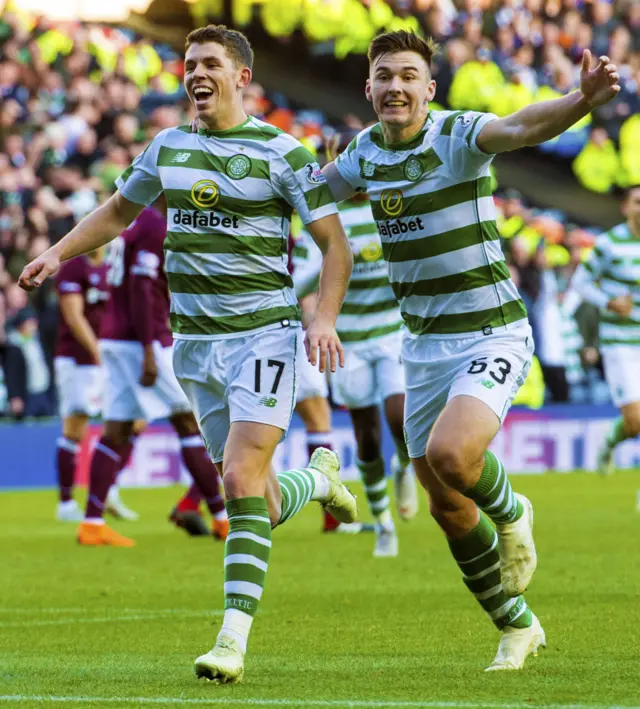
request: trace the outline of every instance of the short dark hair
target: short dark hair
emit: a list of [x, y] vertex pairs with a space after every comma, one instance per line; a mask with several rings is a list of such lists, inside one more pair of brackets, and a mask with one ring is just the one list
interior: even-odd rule
[[411, 32], [403, 30], [381, 34], [374, 38], [370, 45], [368, 53], [369, 62], [372, 63], [381, 55], [389, 53], [396, 53], [406, 51], [414, 52], [420, 55], [425, 61], [429, 69], [431, 69], [431, 63], [433, 58], [439, 50], [439, 46], [433, 38], [429, 37], [424, 39]]
[[225, 25], [209, 25], [194, 30], [187, 35], [185, 46], [185, 52], [192, 44], [203, 44], [209, 42], [213, 42], [222, 45], [225, 49], [229, 57], [239, 66], [245, 66], [251, 69], [253, 64], [254, 55], [249, 42], [246, 36], [240, 32], [226, 27]]

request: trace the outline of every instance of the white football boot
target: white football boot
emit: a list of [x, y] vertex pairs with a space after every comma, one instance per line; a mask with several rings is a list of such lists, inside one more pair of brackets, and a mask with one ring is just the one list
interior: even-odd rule
[[518, 670], [522, 669], [526, 660], [529, 655], [537, 656], [540, 647], [546, 647], [546, 639], [545, 634], [536, 616], [532, 614], [533, 621], [531, 627], [519, 629], [508, 626], [503, 630], [497, 653], [491, 665], [484, 671]]
[[71, 522], [78, 523], [83, 521], [84, 515], [76, 501], [72, 499], [73, 500], [58, 502], [56, 513], [56, 520], [64, 522]]
[[341, 482], [339, 474], [340, 466], [340, 461], [336, 453], [328, 449], [320, 447], [314, 451], [307, 466], [321, 472], [330, 481], [330, 489], [327, 498], [321, 505], [337, 520], [343, 523], [354, 523], [358, 517], [356, 496]]
[[217, 640], [215, 646], [207, 653], [197, 658], [194, 664], [196, 677], [219, 683], [238, 683], [242, 681], [244, 673], [244, 654], [236, 640], [227, 635], [220, 635]]

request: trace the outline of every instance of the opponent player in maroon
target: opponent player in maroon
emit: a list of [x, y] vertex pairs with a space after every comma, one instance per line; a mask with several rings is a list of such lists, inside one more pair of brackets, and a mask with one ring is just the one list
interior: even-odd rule
[[143, 210], [135, 221], [110, 246], [107, 258], [109, 269], [107, 278], [111, 288], [111, 297], [102, 320], [100, 336], [100, 350], [105, 371], [104, 419], [105, 425], [103, 436], [96, 447], [91, 466], [90, 487], [85, 519], [78, 529], [78, 542], [88, 545], [134, 546], [134, 541], [120, 535], [105, 525], [102, 516], [107, 492], [126, 455], [135, 420], [168, 418], [180, 439], [183, 461], [202, 493], [214, 518], [214, 535], [224, 539], [228, 531], [225, 508], [219, 489], [218, 474], [206, 451], [188, 402], [174, 375], [172, 365], [172, 339], [169, 327], [169, 294], [164, 265], [163, 243], [166, 230], [166, 219], [152, 207]]
[[54, 361], [60, 413], [63, 423], [62, 435], [57, 442], [57, 467], [59, 490], [59, 502], [57, 508], [57, 518], [62, 521], [79, 522], [82, 518], [82, 513], [73, 497], [74, 477], [77, 454], [81, 443], [86, 434], [89, 418], [100, 414], [102, 393], [102, 372], [97, 334], [101, 318], [109, 297], [107, 282], [107, 266], [104, 262], [104, 248], [68, 261], [62, 265], [56, 276], [60, 315]]

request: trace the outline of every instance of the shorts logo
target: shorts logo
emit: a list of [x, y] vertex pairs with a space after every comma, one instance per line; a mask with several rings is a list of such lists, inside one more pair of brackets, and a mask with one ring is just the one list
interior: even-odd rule
[[273, 408], [277, 405], [278, 401], [275, 397], [263, 397], [259, 400], [258, 404], [264, 406], [268, 408]]
[[479, 380], [475, 380], [475, 382], [480, 384], [486, 388], [486, 389], [490, 390], [494, 388], [496, 384], [492, 381], [488, 379], [477, 379]]
[[375, 165], [368, 161], [364, 161], [362, 168], [362, 173], [363, 177], [367, 177], [369, 178], [374, 176], [375, 172]]
[[199, 208], [207, 209], [216, 205], [219, 200], [220, 192], [218, 185], [213, 180], [201, 180], [194, 184], [191, 190], [191, 199]]
[[366, 262], [374, 262], [379, 260], [382, 256], [382, 249], [380, 244], [376, 241], [372, 241], [361, 249], [359, 256]]
[[246, 177], [250, 173], [252, 164], [250, 159], [246, 155], [237, 154], [228, 159], [225, 168], [226, 175], [234, 180], [240, 180]]
[[420, 160], [416, 156], [411, 156], [406, 160], [404, 167], [404, 174], [406, 178], [410, 181], [414, 182], [420, 179], [423, 175], [424, 169]]
[[393, 189], [389, 189], [382, 192], [380, 200], [380, 205], [383, 211], [390, 217], [396, 217], [400, 215], [403, 210], [404, 205], [402, 192], [399, 190]]

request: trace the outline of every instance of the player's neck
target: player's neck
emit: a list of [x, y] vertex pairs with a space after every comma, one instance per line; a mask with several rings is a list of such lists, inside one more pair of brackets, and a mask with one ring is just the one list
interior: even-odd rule
[[219, 114], [215, 116], [204, 118], [198, 116], [198, 128], [208, 131], [217, 132], [228, 131], [240, 126], [248, 120], [247, 114], [241, 108], [228, 114]]
[[640, 222], [636, 222], [631, 220], [627, 220], [627, 225], [631, 234], [635, 239], [640, 240]]
[[413, 138], [421, 131], [425, 124], [428, 114], [428, 112], [420, 117], [417, 121], [407, 125], [401, 126], [381, 122], [381, 126], [385, 144], [390, 147], [407, 142]]

